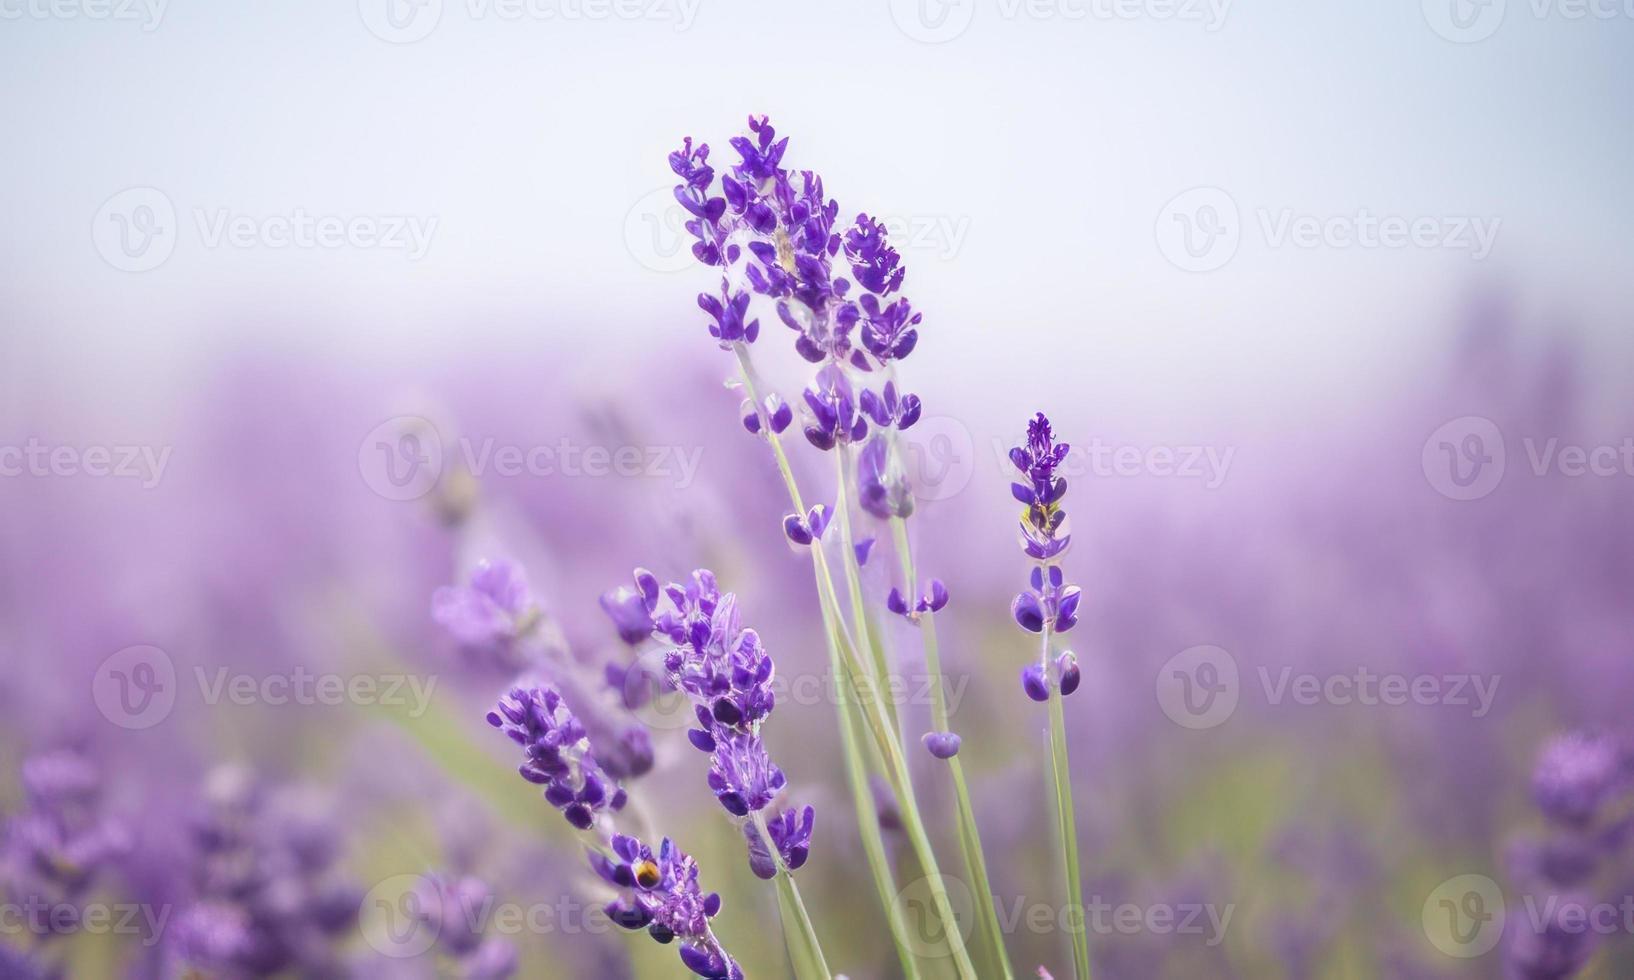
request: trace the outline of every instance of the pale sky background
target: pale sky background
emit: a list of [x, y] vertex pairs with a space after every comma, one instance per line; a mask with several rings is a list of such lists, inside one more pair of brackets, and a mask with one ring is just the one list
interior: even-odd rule
[[[1111, 0], [967, 0], [941, 11], [969, 26], [946, 43], [921, 43], [911, 3], [642, 0], [633, 20], [588, 0], [537, 0], [518, 21], [500, 18], [495, 0], [444, 0], [427, 37], [399, 45], [371, 34], [388, 0], [172, 0], [157, 21], [88, 18], [100, 0], [0, 0], [1, 179], [0, 350], [12, 409], [46, 389], [117, 401], [184, 384], [226, 350], [267, 342], [362, 367], [455, 353], [553, 350], [575, 374], [615, 368], [635, 351], [707, 344], [691, 297], [710, 277], [692, 264], [670, 272], [637, 232], [669, 178], [663, 155], [687, 133], [725, 147], [748, 111], [767, 112], [792, 141], [789, 163], [819, 170], [846, 216], [865, 209], [907, 222], [908, 292], [928, 317], [917, 372], [1013, 409], [1033, 390], [1097, 392], [1132, 416], [1223, 412], [1248, 422], [1279, 417], [1290, 403], [1355, 414], [1444, 345], [1446, 326], [1473, 289], [1502, 283], [1543, 330], [1571, 328], [1613, 377], [1629, 374], [1634, 152], [1634, 11], [1619, 6], [1575, 20], [1544, 0], [1509, 0], [1494, 34], [1475, 43], [1453, 43], [1430, 27], [1443, 0], [1327, 3], [1245, 0], [1226, 6], [1222, 24], [1154, 17], [1164, 0], [1114, 7]], [[1272, 246], [1261, 225], [1284, 211], [1326, 219], [1362, 210], [1412, 219], [1472, 216], [1500, 223], [1490, 256], [1475, 262], [1467, 249]], [[434, 228], [423, 259], [395, 250], [209, 246], [208, 225], [221, 217], [296, 214], [406, 217]], [[1167, 260], [1155, 236], [1167, 201], [1194, 186], [1223, 188], [1239, 210], [1240, 248], [1221, 269], [1187, 273]], [[152, 271], [121, 272], [99, 254], [92, 223], [109, 197], [130, 187], [156, 187], [176, 209], [174, 252]]]

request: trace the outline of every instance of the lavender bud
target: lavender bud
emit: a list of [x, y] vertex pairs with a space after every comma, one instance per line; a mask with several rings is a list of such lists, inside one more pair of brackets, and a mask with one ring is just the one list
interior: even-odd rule
[[960, 736], [951, 732], [927, 732], [922, 737], [921, 741], [930, 753], [937, 758], [945, 760], [952, 758], [957, 755], [961, 744]]

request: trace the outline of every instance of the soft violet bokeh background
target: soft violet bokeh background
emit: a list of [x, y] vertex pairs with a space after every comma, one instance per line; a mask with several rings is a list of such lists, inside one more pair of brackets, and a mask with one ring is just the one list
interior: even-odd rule
[[[1530, 457], [1546, 444], [1620, 447], [1630, 435], [1629, 59], [1634, 16], [1585, 16], [1512, 3], [1486, 38], [1447, 32], [1440, 5], [1229, 5], [1220, 24], [960, 5], [651, 5], [639, 16], [502, 17], [449, 3], [423, 39], [377, 37], [380, 9], [363, 4], [165, 9], [155, 22], [24, 13], [0, 25], [6, 228], [0, 235], [0, 446], [143, 447], [167, 460], [157, 481], [25, 473], [0, 477], [0, 743], [6, 747], [0, 813], [23, 809], [22, 759], [67, 745], [92, 757], [135, 846], [95, 884], [103, 900], [185, 907], [192, 839], [178, 831], [228, 763], [342, 828], [335, 868], [359, 893], [433, 866], [470, 865], [508, 902], [554, 902], [584, 893], [574, 849], [479, 718], [507, 675], [461, 659], [429, 619], [430, 594], [485, 556], [516, 557], [587, 670], [619, 648], [595, 601], [639, 563], [670, 577], [709, 564], [736, 590], [787, 674], [820, 674], [824, 655], [808, 573], [778, 537], [782, 491], [762, 447], [744, 435], [693, 298], [712, 278], [687, 260], [662, 156], [687, 133], [723, 146], [748, 111], [768, 112], [843, 208], [891, 218], [926, 325], [906, 378], [927, 402], [918, 460], [920, 564], [954, 591], [947, 655], [997, 888], [1008, 902], [1057, 904], [1039, 737], [1014, 678], [1029, 649], [1006, 615], [1023, 575], [1001, 453], [1040, 408], [1076, 446], [1214, 454], [1213, 476], [1169, 476], [1149, 456], [1124, 475], [1075, 459], [1073, 573], [1089, 593], [1075, 643], [1086, 674], [1070, 715], [1088, 888], [1112, 902], [1232, 907], [1223, 942], [1140, 931], [1091, 937], [1103, 975], [1490, 976], [1506, 952], [1450, 957], [1420, 913], [1443, 880], [1481, 873], [1521, 898], [1513, 854], [1542, 826], [1528, 784], [1544, 740], [1568, 729], [1624, 731], [1631, 688], [1629, 472], [1536, 474]], [[801, 792], [823, 810], [806, 896], [852, 977], [891, 975], [888, 939], [864, 902], [828, 705], [795, 703], [768, 732]], [[782, 971], [775, 916], [678, 745], [659, 739], [660, 770], [647, 784], [728, 899], [722, 934], [754, 976]], [[406, 673], [436, 682], [430, 708], [410, 723], [355, 705], [205, 704], [196, 677]], [[1474, 676], [1497, 688], [1481, 718], [1467, 705], [1272, 704], [1260, 672], [1350, 676], [1361, 669], [1410, 677]], [[1482, 219], [1497, 230], [1490, 249], [1294, 244], [1273, 234], [1284, 214], [1328, 219], [1361, 211], [1413, 220]], [[460, 474], [460, 446], [556, 447], [670, 448], [698, 463], [630, 476]], [[220, 220], [382, 216], [430, 230], [427, 249], [236, 245], [211, 233]], [[525, 966], [551, 961], [586, 975], [669, 975], [671, 958], [568, 916], [515, 937]], [[160, 648], [176, 670], [176, 704], [152, 728], [122, 728], [97, 707], [109, 657], [138, 644]], [[1237, 709], [1204, 729], [1175, 722], [1172, 657], [1216, 647], [1238, 668]], [[408, 416], [433, 425], [444, 452], [437, 493], [396, 501], [382, 467]], [[1439, 446], [1463, 447], [1474, 417], [1491, 422], [1506, 453], [1502, 479], [1467, 501]], [[86, 933], [69, 937], [75, 974], [159, 969], [154, 945]], [[1238, 240], [1189, 257], [1175, 231], [1207, 205]], [[1012, 934], [1016, 964], [1065, 965], [1059, 929]], [[763, 355], [785, 394], [804, 382], [770, 313]], [[1595, 939], [1597, 976], [1628, 971], [1627, 929]], [[380, 969], [376, 947], [352, 928], [332, 943], [349, 968]], [[450, 531], [434, 502], [475, 492], [475, 518]], [[119, 250], [120, 221], [150, 239], [135, 257]], [[824, 486], [825, 461], [800, 451], [802, 479]], [[891, 636], [905, 673], [917, 669], [911, 635]], [[1601, 895], [1630, 894], [1613, 860]]]

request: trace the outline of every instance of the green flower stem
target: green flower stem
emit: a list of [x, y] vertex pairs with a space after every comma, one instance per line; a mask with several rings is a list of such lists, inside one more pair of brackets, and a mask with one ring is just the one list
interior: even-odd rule
[[1050, 734], [1057, 822], [1064, 857], [1067, 895], [1067, 922], [1077, 922], [1078, 928], [1071, 930], [1076, 977], [1080, 980], [1091, 980], [1087, 938], [1087, 925], [1082, 904], [1082, 890], [1063, 705], [1064, 700], [1050, 665], [1050, 624], [1046, 621], [1042, 634], [1042, 657], [1045, 681], [1049, 696]]
[[[757, 834], [776, 865], [775, 883], [778, 889], [787, 945], [793, 950], [800, 950], [802, 955], [792, 956], [796, 964], [804, 968], [796, 971], [803, 977], [813, 976], [822, 980], [831, 980], [833, 975], [827, 965], [816, 931], [793, 878], [781, 855], [767, 830], [763, 814], [757, 810], [751, 820]], [[789, 935], [792, 920], [795, 936]]]
[[[966, 869], [978, 894], [981, 922], [993, 959], [1007, 979], [1013, 976], [1008, 958], [976, 820], [959, 756], [947, 760], [955, 790], [958, 830]], [[952, 731], [944, 686], [933, 613], [927, 612], [920, 616], [919, 622], [933, 694], [932, 712], [935, 729], [944, 732]], [[907, 591], [911, 595], [918, 586], [905, 520], [894, 516], [890, 522], [895, 546], [900, 559]]]
[[[920, 974], [909, 943], [895, 884], [887, 856], [872, 793], [867, 783], [867, 768], [860, 752], [860, 721], [853, 698], [842, 698], [839, 706], [840, 726], [845, 767], [853, 798], [861, 841], [888, 924], [905, 980], [919, 980]], [[838, 680], [842, 675], [839, 648], [831, 631], [825, 630], [831, 672]]]
[[[845, 656], [839, 658], [886, 764], [885, 772], [899, 801], [905, 830], [925, 875], [937, 912], [950, 936], [958, 935], [958, 925], [928, 836], [925, 832], [902, 747], [879, 702], [878, 691], [866, 696], [861, 680], [865, 669], [857, 646], [845, 630], [837, 594], [820, 545], [810, 547], [826, 624], [833, 639], [839, 643]], [[806, 509], [777, 434], [772, 432], [755, 384], [755, 377], [746, 347], [737, 343], [734, 347], [741, 369], [746, 391], [760, 418], [794, 506], [803, 514]], [[959, 976], [976, 980], [977, 974], [962, 941], [950, 944]]]
[[[861, 572], [855, 549], [850, 516], [849, 496], [854, 470], [851, 464], [850, 448], [842, 445], [835, 448], [836, 467], [838, 487], [835, 508], [840, 530], [842, 550], [842, 566], [845, 573], [857, 636], [857, 642], [869, 653], [878, 689], [882, 696], [891, 691], [889, 668], [886, 662], [883, 647], [873, 642], [867, 624], [866, 607], [861, 586]], [[894, 699], [885, 696], [885, 708], [895, 730], [901, 732], [901, 721]]]

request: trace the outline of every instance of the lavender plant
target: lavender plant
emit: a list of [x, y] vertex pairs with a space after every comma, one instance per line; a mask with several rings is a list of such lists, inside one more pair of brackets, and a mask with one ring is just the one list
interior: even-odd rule
[[[697, 260], [722, 272], [719, 290], [698, 296], [712, 337], [738, 361], [744, 426], [768, 442], [794, 510], [784, 518], [784, 533], [793, 545], [809, 549], [834, 674], [848, 685], [838, 718], [861, 837], [905, 974], [917, 976], [866, 785], [871, 771], [884, 775], [901, 805], [905, 831], [930, 887], [935, 909], [948, 936], [956, 936], [955, 921], [911, 780], [896, 706], [877, 697], [890, 683], [885, 650], [872, 634], [860, 571], [872, 549], [872, 539], [856, 539], [849, 494], [866, 515], [890, 522], [908, 590], [917, 588], [905, 521], [914, 505], [897, 450], [896, 434], [913, 426], [923, 414], [920, 398], [897, 387], [894, 368], [916, 347], [921, 316], [899, 292], [906, 272], [881, 223], [862, 213], [848, 229], [837, 225], [839, 208], [815, 173], [782, 166], [788, 144], [764, 117], [750, 117], [749, 134], [731, 139], [740, 160], [717, 180], [708, 145], [686, 139], [668, 162], [681, 181], [674, 195], [691, 216], [687, 223]], [[772, 302], [780, 321], [793, 332], [795, 352], [818, 369], [802, 393], [802, 433], [813, 448], [833, 457], [835, 504], [807, 506], [780, 438], [795, 419], [782, 396], [768, 389], [755, 370], [750, 348], [760, 335], [760, 321], [751, 315], [751, 294]], [[989, 969], [1010, 976], [968, 793], [956, 758], [960, 739], [951, 731], [930, 615], [947, 604], [946, 589], [932, 582], [923, 600], [907, 601], [895, 590], [887, 608], [924, 624], [927, 669], [933, 676], [935, 728], [921, 739], [935, 757], [948, 760], [956, 794], [958, 835], [967, 870], [979, 893]], [[850, 610], [848, 623], [823, 538], [832, 525], [839, 529], [838, 553]], [[949, 949], [960, 976], [975, 976], [975, 967], [961, 939]], [[835, 271], [842, 253], [851, 278]]]
[[698, 865], [665, 837], [656, 854], [637, 838], [617, 832], [613, 819], [629, 799], [622, 786], [614, 785], [596, 763], [584, 731], [554, 688], [537, 685], [513, 687], [488, 716], [488, 720], [524, 748], [521, 775], [530, 782], [545, 784], [544, 796], [579, 830], [593, 832], [600, 849], [589, 853], [590, 867], [608, 883], [624, 891], [604, 908], [610, 920], [628, 930], [646, 930], [655, 941], [665, 944], [680, 941], [679, 954], [686, 966], [698, 975], [715, 980], [741, 980], [743, 972], [714, 935], [709, 922], [721, 909], [720, 896], [700, 890]]
[[[1040, 635], [1040, 659], [1022, 670], [1022, 686], [1029, 699], [1048, 703], [1057, 825], [1064, 861], [1067, 907], [1083, 922], [1082, 891], [1062, 698], [1077, 690], [1081, 673], [1071, 650], [1052, 657], [1052, 637], [1068, 632], [1076, 623], [1081, 590], [1067, 583], [1058, 561], [1070, 546], [1071, 536], [1066, 512], [1062, 504], [1068, 481], [1057, 472], [1070, 450], [1069, 444], [1056, 442], [1049, 420], [1041, 411], [1028, 425], [1026, 443], [1011, 449], [1010, 460], [1025, 479], [1011, 484], [1012, 495], [1025, 507], [1020, 522], [1022, 550], [1033, 563], [1029, 589], [1018, 594], [1012, 604], [1012, 615], [1022, 630]], [[1090, 977], [1087, 937], [1083, 929], [1071, 930], [1075, 967], [1080, 980]]]
[[1634, 774], [1634, 758], [1618, 740], [1602, 732], [1574, 732], [1551, 739], [1540, 753], [1531, 781], [1532, 797], [1548, 828], [1542, 833], [1516, 842], [1509, 855], [1511, 878], [1527, 893], [1527, 907], [1543, 909], [1543, 921], [1520, 923], [1505, 931], [1504, 968], [1511, 980], [1563, 980], [1578, 975], [1594, 955], [1600, 936], [1570, 917], [1603, 901], [1608, 870], [1624, 848], [1634, 827], [1634, 816], [1616, 805], [1618, 798], [1627, 794]]

